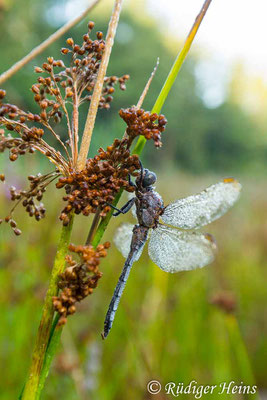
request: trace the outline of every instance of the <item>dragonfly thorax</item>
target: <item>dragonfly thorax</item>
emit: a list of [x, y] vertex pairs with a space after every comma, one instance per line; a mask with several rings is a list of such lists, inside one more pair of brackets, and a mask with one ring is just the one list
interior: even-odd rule
[[149, 190], [137, 193], [136, 202], [136, 212], [138, 221], [140, 225], [147, 227], [152, 228], [156, 227], [158, 223], [159, 217], [162, 213], [164, 209], [163, 201], [159, 194], [151, 188]]

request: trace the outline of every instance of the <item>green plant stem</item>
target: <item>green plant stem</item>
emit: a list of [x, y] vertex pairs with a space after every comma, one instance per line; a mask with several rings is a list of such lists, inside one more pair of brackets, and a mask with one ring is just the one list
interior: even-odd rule
[[[102, 238], [105, 231], [112, 217], [114, 210], [115, 209], [111, 209], [104, 219], [103, 217], [102, 219], [95, 234], [91, 244], [92, 244], [92, 246], [96, 248]], [[123, 192], [123, 189], [120, 189], [119, 193], [116, 196], [112, 204], [115, 206], [116, 206], [119, 201], [121, 196]]]
[[[238, 369], [239, 377], [244, 383], [245, 385], [249, 385], [251, 386], [255, 385], [255, 380], [250, 361], [247, 351], [247, 349], [241, 334], [237, 319], [234, 315], [230, 314], [225, 314], [225, 323], [227, 328], [230, 345], [234, 356], [236, 360], [236, 364]], [[246, 398], [256, 400], [260, 398], [257, 393], [254, 394], [246, 394]]]
[[61, 235], [51, 275], [51, 277], [43, 308], [42, 316], [33, 352], [32, 360], [29, 372], [29, 376], [24, 389], [22, 397], [23, 400], [36, 400], [36, 396], [39, 384], [41, 372], [42, 370], [48, 344], [51, 335], [50, 334], [54, 313], [54, 308], [52, 302], [52, 297], [57, 295], [58, 291], [57, 283], [59, 274], [63, 272], [65, 267], [65, 257], [67, 253], [73, 224], [73, 215], [72, 215], [68, 226], [63, 226], [62, 228]]
[[51, 328], [49, 340], [45, 356], [39, 382], [37, 393], [35, 400], [39, 400], [44, 384], [49, 372], [52, 361], [56, 353], [59, 343], [61, 335], [63, 328], [63, 326], [57, 326], [60, 315], [57, 313], [54, 318], [53, 323]]

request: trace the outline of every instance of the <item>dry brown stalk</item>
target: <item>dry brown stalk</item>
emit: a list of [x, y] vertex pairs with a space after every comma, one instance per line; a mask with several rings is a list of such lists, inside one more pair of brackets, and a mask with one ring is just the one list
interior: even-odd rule
[[140, 109], [147, 94], [150, 87], [152, 81], [154, 77], [158, 67], [159, 63], [159, 58], [158, 58], [155, 66], [148, 80], [140, 97], [137, 104], [137, 109]]
[[[155, 66], [144, 88], [139, 98], [138, 102], [136, 106], [137, 109], [140, 109], [144, 101], [149, 89], [156, 72], [159, 64], [159, 58], [158, 58]], [[124, 139], [125, 137], [126, 139], [127, 135], [126, 129], [123, 136]]]
[[90, 145], [93, 130], [98, 109], [99, 102], [102, 94], [102, 90], [105, 76], [108, 65], [111, 52], [113, 45], [122, 5], [123, 0], [116, 0], [110, 21], [107, 34], [105, 41], [106, 43], [105, 50], [102, 59], [94, 89], [91, 101], [83, 134], [81, 146], [78, 158], [77, 166], [78, 170], [82, 170], [85, 166], [86, 160]]
[[42, 52], [51, 44], [64, 35], [67, 31], [73, 27], [85, 17], [88, 13], [100, 0], [95, 0], [92, 2], [90, 2], [89, 6], [79, 15], [70, 21], [68, 22], [49, 37], [46, 40], [36, 47], [28, 54], [16, 63], [10, 68], [4, 72], [0, 76], [0, 85], [3, 83], [17, 72], [29, 62]]

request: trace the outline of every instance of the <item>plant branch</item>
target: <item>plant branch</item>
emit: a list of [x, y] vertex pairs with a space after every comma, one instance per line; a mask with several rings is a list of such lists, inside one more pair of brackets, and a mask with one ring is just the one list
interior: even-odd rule
[[74, 146], [73, 155], [73, 162], [74, 166], [75, 166], [77, 162], [78, 152], [78, 133], [79, 117], [79, 113], [78, 109], [79, 105], [77, 90], [77, 83], [75, 82], [73, 89], [74, 94], [73, 99], [73, 106], [72, 121], [73, 141], [73, 148]]
[[71, 161], [69, 153], [66, 146], [65, 145], [60, 138], [60, 137], [54, 130], [49, 123], [45, 122], [44, 125], [53, 135], [56, 139], [62, 146], [65, 151], [66, 154], [69, 162]]
[[50, 333], [52, 325], [54, 313], [54, 308], [52, 302], [52, 297], [57, 295], [58, 291], [57, 283], [59, 274], [64, 271], [65, 263], [65, 257], [67, 253], [69, 243], [72, 229], [73, 219], [73, 215], [68, 226], [63, 226], [52, 272], [49, 287], [46, 296], [43, 309], [42, 316], [33, 352], [32, 360], [29, 373], [29, 376], [24, 389], [22, 397], [23, 400], [35, 400], [40, 378], [47, 347], [50, 337]]
[[[137, 109], [140, 109], [142, 105], [147, 94], [151, 84], [156, 72], [159, 65], [159, 58], [158, 58], [155, 66], [146, 84], [140, 97], [136, 106]], [[127, 128], [124, 133], [123, 138], [126, 138], [127, 136]]]
[[82, 139], [81, 147], [80, 149], [77, 166], [80, 171], [85, 167], [86, 160], [90, 145], [91, 139], [99, 104], [100, 99], [102, 94], [102, 90], [105, 76], [108, 65], [111, 52], [113, 45], [120, 14], [121, 10], [122, 0], [116, 0], [112, 14], [109, 24], [108, 31], [106, 37], [106, 43], [105, 48], [96, 81], [87, 117]]
[[59, 95], [56, 95], [56, 98], [59, 103], [61, 106], [65, 115], [67, 122], [68, 132], [70, 147], [71, 148], [72, 160], [75, 160], [74, 153], [73, 134], [68, 111], [67, 111], [65, 99], [63, 97], [56, 80], [54, 74], [52, 70], [51, 77], [52, 78]]
[[94, 237], [98, 224], [100, 220], [100, 217], [101, 209], [102, 208], [98, 207], [97, 211], [94, 216], [90, 230], [85, 244], [86, 246], [90, 245]]
[[3, 83], [17, 72], [29, 62], [42, 52], [51, 44], [61, 37], [63, 35], [70, 29], [83, 19], [87, 14], [100, 0], [94, 0], [82, 13], [70, 21], [68, 22], [49, 37], [46, 40], [36, 47], [27, 55], [16, 63], [10, 68], [4, 72], [0, 76], [0, 85]]
[[159, 65], [159, 58], [157, 58], [157, 61], [155, 66], [148, 80], [140, 97], [137, 104], [137, 109], [140, 109], [142, 105], [147, 94], [151, 84], [156, 72]]

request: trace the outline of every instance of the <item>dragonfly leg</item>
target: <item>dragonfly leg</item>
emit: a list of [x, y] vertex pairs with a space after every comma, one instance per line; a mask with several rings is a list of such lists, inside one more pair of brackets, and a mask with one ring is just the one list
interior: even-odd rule
[[144, 173], [144, 168], [142, 163], [140, 159], [139, 158], [140, 169], [141, 173], [140, 171], [140, 180], [142, 183], [143, 179]]
[[132, 186], [136, 188], [136, 185], [132, 182], [131, 177], [131, 176], [132, 175], [128, 174], [128, 179], [130, 186]]
[[111, 204], [107, 203], [110, 207], [117, 211], [117, 212], [113, 214], [113, 216], [117, 216], [121, 214], [126, 214], [131, 208], [134, 204], [135, 200], [135, 198], [130, 199], [121, 209], [120, 209], [116, 207]]

